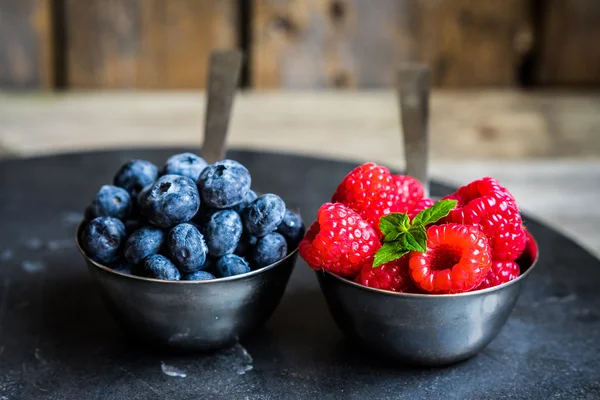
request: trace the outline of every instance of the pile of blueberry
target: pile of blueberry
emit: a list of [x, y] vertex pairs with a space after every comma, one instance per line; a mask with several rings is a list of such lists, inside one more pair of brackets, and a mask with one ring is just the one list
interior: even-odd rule
[[250, 172], [241, 164], [233, 160], [225, 160], [209, 165], [200, 157], [190, 152], [171, 156], [160, 172], [156, 165], [144, 160], [132, 160], [122, 166], [115, 175], [113, 185], [102, 186], [85, 212], [85, 225], [80, 232], [80, 244], [90, 258], [117, 271], [151, 278], [167, 280], [205, 280], [232, 276], [249, 272], [275, 263], [297, 247], [304, 234], [305, 229], [300, 217], [286, 208], [284, 201], [275, 194], [257, 195], [251, 188]]

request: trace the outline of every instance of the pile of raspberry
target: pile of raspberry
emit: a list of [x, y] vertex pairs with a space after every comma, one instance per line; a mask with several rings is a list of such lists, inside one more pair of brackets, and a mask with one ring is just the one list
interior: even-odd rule
[[389, 169], [371, 162], [357, 167], [342, 180], [331, 200], [320, 207], [316, 221], [311, 225], [299, 246], [300, 255], [313, 269], [326, 271], [373, 288], [397, 292], [441, 294], [466, 292], [496, 286], [516, 278], [521, 273], [517, 261], [527, 245], [527, 233], [514, 197], [493, 178], [487, 177], [474, 181], [442, 199], [455, 201], [457, 205], [443, 218], [426, 226], [426, 251], [411, 251], [385, 264], [373, 267], [375, 256], [387, 239], [380, 229], [380, 219], [394, 213], [406, 214], [411, 221], [422, 211], [433, 207], [435, 202], [425, 196], [422, 184], [412, 177], [392, 174]]

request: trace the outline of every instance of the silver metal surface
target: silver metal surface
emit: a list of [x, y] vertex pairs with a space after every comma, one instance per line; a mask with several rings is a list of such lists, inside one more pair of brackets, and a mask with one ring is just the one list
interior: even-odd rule
[[525, 281], [537, 262], [537, 249], [533, 255], [526, 254], [521, 265], [521, 275], [513, 281], [492, 288], [459, 294], [445, 295], [410, 294], [390, 292], [366, 287], [327, 272], [317, 272], [318, 279], [331, 313], [338, 326], [351, 340], [355, 340], [383, 356], [392, 358], [402, 363], [435, 366], [450, 364], [472, 357], [484, 348], [501, 331], [517, 301], [518, 296]]
[[146, 278], [116, 272], [95, 262], [85, 255], [77, 238], [77, 245], [84, 258], [92, 277], [97, 283], [110, 312], [128, 335], [136, 341], [172, 348], [206, 351], [228, 346], [265, 323], [279, 304], [293, 269], [297, 256], [297, 249], [276, 263], [261, 269], [237, 276], [206, 281], [169, 281]]
[[209, 71], [207, 81], [207, 101], [205, 118], [204, 141], [201, 152], [202, 156], [209, 164], [221, 160], [225, 157], [226, 143], [226, 138], [231, 115], [231, 111], [239, 79], [242, 63], [242, 52], [235, 50], [216, 50], [211, 53], [209, 64]]
[[398, 68], [397, 83], [397, 90], [404, 145], [406, 168], [406, 174], [418, 179], [423, 185], [425, 189], [425, 197], [429, 196], [428, 160], [429, 156], [428, 146], [429, 142], [428, 126], [430, 79], [430, 69], [426, 66], [418, 64], [403, 64]]

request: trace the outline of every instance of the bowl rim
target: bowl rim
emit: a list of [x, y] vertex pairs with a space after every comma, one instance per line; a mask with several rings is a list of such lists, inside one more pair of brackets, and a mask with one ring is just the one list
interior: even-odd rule
[[282, 264], [287, 260], [295, 256], [298, 251], [298, 245], [294, 250], [290, 252], [283, 258], [274, 263], [258, 269], [246, 273], [228, 277], [203, 280], [164, 280], [152, 278], [148, 278], [131, 274], [124, 273], [116, 271], [102, 264], [95, 261], [88, 256], [83, 249], [79, 241], [79, 233], [85, 222], [83, 219], [78, 225], [75, 232], [75, 240], [76, 246], [86, 261], [90, 264], [104, 271], [124, 278], [137, 280], [143, 282], [149, 282], [165, 284], [217, 284], [217, 283], [234, 281], [252, 277], [261, 274]]
[[[527, 277], [537, 264], [539, 259], [539, 248], [538, 243], [534, 236], [527, 230], [527, 237], [534, 242], [536, 253], [530, 265], [524, 273], [519, 275], [518, 277], [508, 282], [495, 286], [484, 289], [460, 293], [448, 294], [434, 294], [412, 293], [396, 292], [365, 286], [343, 277], [338, 276], [330, 272], [322, 270], [314, 271], [319, 274], [327, 275], [336, 279], [345, 284], [349, 284], [359, 289], [373, 292], [379, 294], [404, 298], [422, 298], [431, 299], [468, 297], [489, 294], [495, 292], [516, 284]], [[527, 252], [527, 246], [525, 250]]]

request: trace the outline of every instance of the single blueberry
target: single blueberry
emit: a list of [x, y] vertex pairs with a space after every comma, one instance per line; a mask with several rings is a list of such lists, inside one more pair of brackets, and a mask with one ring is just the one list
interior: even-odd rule
[[204, 271], [196, 271], [196, 272], [186, 275], [181, 279], [190, 281], [197, 280], [211, 280], [216, 278], [214, 275], [208, 272]]
[[249, 172], [243, 165], [233, 160], [223, 160], [210, 165], [203, 170], [198, 179], [197, 184], [204, 203], [211, 207], [221, 209], [233, 207], [243, 201], [247, 193], [250, 189], [251, 179]]
[[250, 268], [247, 262], [242, 258], [236, 255], [232, 254], [228, 254], [218, 259], [215, 266], [217, 277], [228, 277], [250, 272]]
[[123, 258], [119, 258], [118, 260], [114, 262], [109, 265], [109, 268], [113, 269], [114, 271], [126, 274], [133, 274], [133, 268], [132, 264], [127, 261], [127, 260]]
[[110, 263], [117, 260], [122, 243], [124, 242], [126, 233], [124, 224], [119, 219], [112, 217], [97, 217], [91, 221], [84, 229], [82, 236], [82, 247], [90, 258], [100, 263]]
[[254, 268], [261, 268], [270, 265], [284, 258], [287, 254], [287, 244], [285, 239], [280, 233], [273, 232], [260, 239], [253, 250], [251, 260]]
[[157, 254], [144, 258], [143, 267], [143, 272], [144, 276], [150, 278], [166, 280], [181, 280], [181, 275], [179, 271], [176, 267], [167, 257]]
[[277, 228], [277, 232], [281, 234], [285, 237], [289, 249], [295, 249], [304, 236], [305, 232], [305, 227], [303, 223], [301, 217], [289, 210], [286, 210], [284, 217], [282, 221]]
[[117, 172], [113, 181], [114, 185], [124, 188], [129, 193], [132, 198], [135, 198], [140, 191], [146, 186], [151, 184], [158, 178], [158, 169], [155, 165], [148, 161], [142, 160], [132, 160], [123, 165]]
[[243, 233], [234, 252], [237, 255], [241, 257], [246, 257], [250, 256], [252, 251], [254, 247], [257, 243], [259, 238], [255, 236], [248, 235]]
[[235, 211], [239, 213], [238, 214], [242, 215], [244, 210], [255, 200], [256, 200], [258, 196], [257, 195], [253, 190], [249, 190], [243, 200], [238, 204], [231, 208]]
[[183, 223], [174, 227], [168, 234], [167, 247], [170, 258], [173, 262], [183, 274], [189, 274], [202, 269], [205, 263], [208, 249], [203, 236], [195, 226], [189, 223]]
[[177, 175], [164, 175], [157, 180], [149, 189], [145, 196], [142, 196], [142, 212], [149, 222], [159, 227], [164, 228], [171, 227], [183, 222], [191, 220], [198, 211], [200, 204], [200, 198], [195, 183], [189, 178]]
[[242, 222], [240, 217], [234, 210], [224, 210], [212, 214], [205, 226], [203, 227], [205, 239], [209, 250], [209, 254], [215, 257], [220, 257], [226, 254], [233, 253], [237, 246], [243, 231]]
[[92, 203], [92, 212], [95, 217], [107, 216], [122, 219], [126, 218], [130, 214], [132, 203], [129, 193], [123, 188], [111, 185], [103, 185], [97, 193]]
[[137, 264], [147, 257], [159, 253], [164, 242], [165, 236], [164, 232], [158, 228], [150, 226], [144, 226], [134, 231], [127, 240], [124, 247], [124, 254], [126, 259], [133, 264]]
[[192, 153], [187, 153], [177, 154], [172, 156], [168, 159], [161, 172], [162, 175], [172, 174], [185, 176], [191, 179], [195, 182], [198, 178], [200, 174], [208, 165], [204, 159]]
[[243, 217], [244, 223], [244, 227], [247, 233], [254, 236], [262, 237], [276, 230], [283, 219], [286, 209], [284, 201], [278, 196], [274, 194], [266, 194], [259, 197], [255, 200], [245, 209]]

